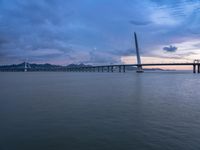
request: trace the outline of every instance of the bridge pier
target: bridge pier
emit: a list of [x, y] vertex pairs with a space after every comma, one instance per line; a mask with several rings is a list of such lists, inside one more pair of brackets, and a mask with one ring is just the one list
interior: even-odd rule
[[102, 65], [102, 73], [104, 71], [104, 67]]
[[198, 73], [200, 73], [200, 65], [198, 65]]
[[121, 66], [119, 66], [119, 72], [121, 72]]
[[139, 73], [143, 73], [144, 72], [141, 65], [138, 65], [137, 68], [136, 72]]
[[125, 74], [125, 65], [123, 65], [123, 71]]
[[113, 66], [111, 66], [111, 72], [113, 72]]
[[196, 73], [196, 65], [194, 63], [193, 68], [193, 73]]
[[110, 72], [110, 68], [111, 67], [107, 66], [107, 72]]

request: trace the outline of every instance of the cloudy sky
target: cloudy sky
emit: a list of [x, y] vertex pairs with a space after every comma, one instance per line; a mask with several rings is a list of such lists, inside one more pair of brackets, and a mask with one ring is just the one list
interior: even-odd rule
[[49, 63], [65, 65], [72, 63], [104, 64], [131, 63], [135, 63], [135, 51], [134, 46], [133, 33], [136, 32], [138, 36], [140, 50], [142, 57], [142, 62], [148, 63], [161, 62], [190, 62], [200, 57], [200, 0], [0, 0], [0, 64], [4, 64], [19, 63], [27, 59], [29, 62], [40, 63]]

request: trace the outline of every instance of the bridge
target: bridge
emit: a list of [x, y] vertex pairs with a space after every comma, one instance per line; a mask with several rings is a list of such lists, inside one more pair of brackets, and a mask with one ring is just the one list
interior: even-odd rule
[[73, 72], [88, 72], [86, 71], [95, 72], [103, 72], [105, 71], [110, 72], [114, 72], [114, 69], [118, 68], [118, 71], [121, 72], [126, 72], [126, 68], [129, 67], [136, 67], [136, 72], [138, 73], [142, 73], [144, 72], [143, 67], [148, 66], [192, 66], [193, 68], [193, 73], [200, 73], [200, 60], [194, 60], [194, 62], [190, 63], [145, 63], [141, 63], [141, 60], [139, 50], [138, 42], [136, 33], [134, 33], [135, 45], [136, 52], [137, 64], [125, 64], [107, 65], [94, 66], [78, 67], [68, 67], [67, 66], [66, 71]]

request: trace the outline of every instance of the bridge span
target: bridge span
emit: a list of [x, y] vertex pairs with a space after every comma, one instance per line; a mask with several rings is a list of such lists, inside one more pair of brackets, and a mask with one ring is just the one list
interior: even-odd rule
[[200, 60], [194, 60], [194, 62], [192, 63], [145, 63], [141, 63], [141, 60], [139, 50], [138, 42], [136, 33], [134, 33], [135, 44], [136, 56], [137, 60], [137, 64], [120, 64], [110, 65], [92, 66], [71, 68], [67, 68], [67, 71], [93, 71], [104, 72], [106, 70], [108, 72], [114, 72], [114, 68], [116, 68], [116, 66], [119, 70], [119, 72], [125, 72], [127, 67], [134, 67], [138, 68], [136, 70], [137, 73], [143, 73], [143, 67], [148, 66], [192, 66], [193, 68], [193, 73], [200, 73]]
[[[192, 66], [193, 68], [193, 73], [200, 73], [200, 63], [195, 63], [196, 62], [192, 63], [157, 63], [153, 64], [155, 63], [143, 64], [123, 64], [107, 65], [92, 66], [80, 67], [74, 67], [66, 68], [66, 71], [73, 72], [114, 72], [117, 68], [118, 72], [126, 72], [126, 68], [129, 67], [136, 67], [136, 68], [140, 67], [140, 69], [143, 67], [148, 66]], [[141, 72], [141, 70], [137, 70], [135, 71], [139, 73], [143, 72], [143, 69]]]

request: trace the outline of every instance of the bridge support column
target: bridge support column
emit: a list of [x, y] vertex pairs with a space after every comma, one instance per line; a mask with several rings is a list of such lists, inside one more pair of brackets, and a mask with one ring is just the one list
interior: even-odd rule
[[110, 72], [110, 68], [111, 67], [107, 66], [107, 72]]
[[100, 68], [98, 67], [97, 66], [98, 72], [100, 72]]
[[121, 66], [119, 66], [119, 72], [121, 72]]
[[200, 73], [200, 65], [198, 65], [198, 73]]
[[102, 65], [102, 73], [104, 71], [104, 67]]
[[113, 66], [111, 66], [111, 72], [113, 72]]
[[125, 65], [123, 65], [123, 71], [125, 74]]
[[137, 68], [136, 72], [139, 73], [143, 73], [144, 72], [141, 65], [138, 65]]
[[193, 65], [193, 73], [196, 73], [196, 65]]

